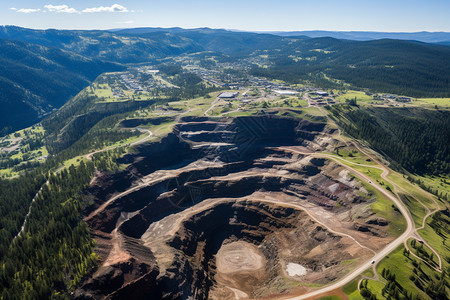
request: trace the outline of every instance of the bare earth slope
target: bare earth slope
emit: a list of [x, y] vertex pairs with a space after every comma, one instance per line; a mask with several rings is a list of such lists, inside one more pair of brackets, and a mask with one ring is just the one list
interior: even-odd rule
[[140, 145], [137, 154], [124, 157], [122, 162], [131, 164], [127, 171], [114, 175], [98, 174], [85, 194], [93, 203], [86, 212], [85, 220], [92, 230], [97, 241], [101, 264], [97, 271], [84, 281], [74, 295], [79, 298], [176, 299], [238, 299], [300, 295], [340, 278], [394, 239], [388, 235], [389, 222], [370, 211], [370, 205], [375, 199], [347, 169], [331, 161], [289, 151], [296, 149], [302, 153], [331, 150], [340, 143], [333, 138], [334, 130], [322, 125], [302, 120], [269, 116], [216, 120], [186, 117], [175, 127], [174, 132], [159, 143]]

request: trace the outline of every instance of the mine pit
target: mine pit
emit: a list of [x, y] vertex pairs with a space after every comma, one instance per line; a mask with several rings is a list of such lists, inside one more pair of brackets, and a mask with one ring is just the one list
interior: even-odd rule
[[[206, 118], [184, 118], [162, 142], [139, 146], [135, 154], [126, 155], [120, 162], [131, 165], [122, 173], [112, 175], [100, 174], [85, 192], [93, 204], [86, 209], [86, 221], [96, 240], [101, 264], [98, 270], [85, 280], [74, 296], [81, 299], [115, 298], [140, 299], [147, 294], [156, 299], [219, 299], [276, 298], [282, 295], [308, 292], [312, 283], [316, 286], [328, 284], [343, 276], [363, 260], [373, 255], [372, 247], [381, 247], [391, 240], [385, 237], [390, 225], [372, 213], [368, 205], [374, 201], [358, 181], [345, 168], [325, 159], [313, 157], [307, 154], [317, 151], [332, 151], [338, 142], [330, 136], [334, 131], [323, 124], [273, 116], [260, 116], [246, 118], [224, 119], [213, 121]], [[355, 222], [352, 213], [363, 209], [368, 211]]]
[[255, 246], [246, 242], [240, 241], [223, 245], [219, 250], [216, 256], [216, 263], [218, 272], [227, 274], [232, 273], [243, 271], [254, 271], [262, 268], [265, 264], [265, 260], [262, 254], [257, 250]]
[[[241, 199], [208, 199], [185, 211], [165, 218], [161, 222], [171, 224], [170, 230], [156, 234], [147, 233], [143, 235], [144, 244], [155, 254], [156, 260], [163, 261], [169, 256], [173, 257], [171, 269], [178, 265], [186, 265], [190, 271], [189, 275], [182, 275], [192, 278], [189, 286], [192, 291], [202, 285], [202, 297], [214, 299], [233, 299], [236, 291], [253, 297], [264, 297], [276, 293], [280, 287], [276, 282], [282, 280], [286, 286], [301, 282], [306, 283], [317, 282], [326, 284], [347, 270], [340, 262], [370, 255], [369, 251], [362, 248], [346, 237], [333, 234], [312, 219], [302, 210], [292, 205], [278, 205], [274, 202], [259, 200], [255, 195]], [[317, 251], [318, 248], [331, 249], [340, 249], [337, 251]], [[283, 261], [295, 261], [300, 263], [289, 263], [285, 267]], [[152, 225], [148, 229], [153, 231], [157, 229]], [[178, 285], [188, 284], [182, 281]], [[292, 278], [290, 284], [288, 278]]]

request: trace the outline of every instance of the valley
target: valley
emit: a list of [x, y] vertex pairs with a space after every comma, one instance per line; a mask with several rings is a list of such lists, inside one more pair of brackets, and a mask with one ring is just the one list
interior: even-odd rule
[[[179, 37], [162, 34], [179, 48], [163, 47], [151, 55], [133, 38], [130, 43], [146, 54], [133, 62], [125, 33], [62, 32], [73, 37], [87, 35], [99, 41], [108, 36], [122, 42], [119, 52], [90, 52], [75, 41], [71, 47], [91, 60], [110, 58], [114, 63], [97, 66], [98, 77], [90, 83], [87, 74], [77, 94], [39, 122], [20, 130], [8, 130], [0, 139], [0, 282], [0, 298], [136, 299], [331, 299], [415, 299], [444, 299], [448, 293], [450, 217], [448, 201], [450, 192], [448, 135], [450, 114], [445, 84], [429, 93], [412, 88], [389, 87], [353, 84], [359, 80], [336, 76], [343, 68], [322, 68], [326, 60], [346, 61], [347, 42], [339, 41], [330, 46], [327, 41], [248, 34], [261, 49], [245, 48], [238, 58], [232, 43], [220, 52], [210, 37], [232, 39], [247, 35], [202, 29], [182, 31]], [[20, 38], [45, 44], [46, 30]], [[378, 52], [385, 46], [380, 42], [351, 45], [364, 48], [371, 44]], [[208, 41], [201, 45], [192, 43], [199, 35]], [[286, 56], [294, 46], [305, 52]], [[51, 44], [69, 50], [55, 39]], [[303, 64], [323, 59], [317, 66]], [[416, 54], [418, 44], [406, 56]], [[303, 67], [309, 70], [308, 75], [300, 74]], [[282, 43], [277, 48], [267, 41]], [[380, 56], [398, 55], [388, 51]], [[436, 52], [447, 50], [434, 45]], [[328, 71], [313, 72], [318, 67]]]

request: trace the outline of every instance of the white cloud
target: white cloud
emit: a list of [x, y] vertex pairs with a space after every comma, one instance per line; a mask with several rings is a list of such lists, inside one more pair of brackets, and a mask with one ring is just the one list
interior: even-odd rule
[[[45, 12], [58, 13], [99, 13], [106, 12], [117, 13], [136, 12], [132, 10], [129, 10], [125, 7], [119, 4], [114, 4], [110, 6], [101, 6], [97, 7], [87, 8], [81, 11], [79, 11], [76, 9], [67, 5], [53, 5], [49, 4], [45, 5], [43, 9], [25, 8], [18, 9], [13, 7], [9, 9], [16, 12], [25, 13]], [[130, 24], [129, 22], [125, 24]]]
[[44, 7], [46, 8], [48, 12], [65, 13], [78, 13], [78, 11], [74, 8], [72, 8], [66, 5], [45, 5]]
[[28, 9], [23, 8], [19, 9], [12, 9], [15, 10], [16, 12], [23, 13], [27, 14], [42, 11], [39, 9]]
[[118, 24], [132, 24], [135, 22], [131, 20], [127, 20], [129, 21], [122, 21], [116, 23]]
[[91, 13], [110, 12], [130, 12], [127, 8], [121, 5], [117, 4], [113, 4], [112, 6], [107, 7], [101, 6], [99, 7], [87, 8], [82, 11], [84, 13]]

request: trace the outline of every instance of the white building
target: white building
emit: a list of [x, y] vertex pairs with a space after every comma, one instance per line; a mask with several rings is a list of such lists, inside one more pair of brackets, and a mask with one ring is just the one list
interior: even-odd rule
[[297, 95], [298, 93], [297, 91], [283, 90], [274, 90], [274, 92], [280, 95], [290, 96]]

